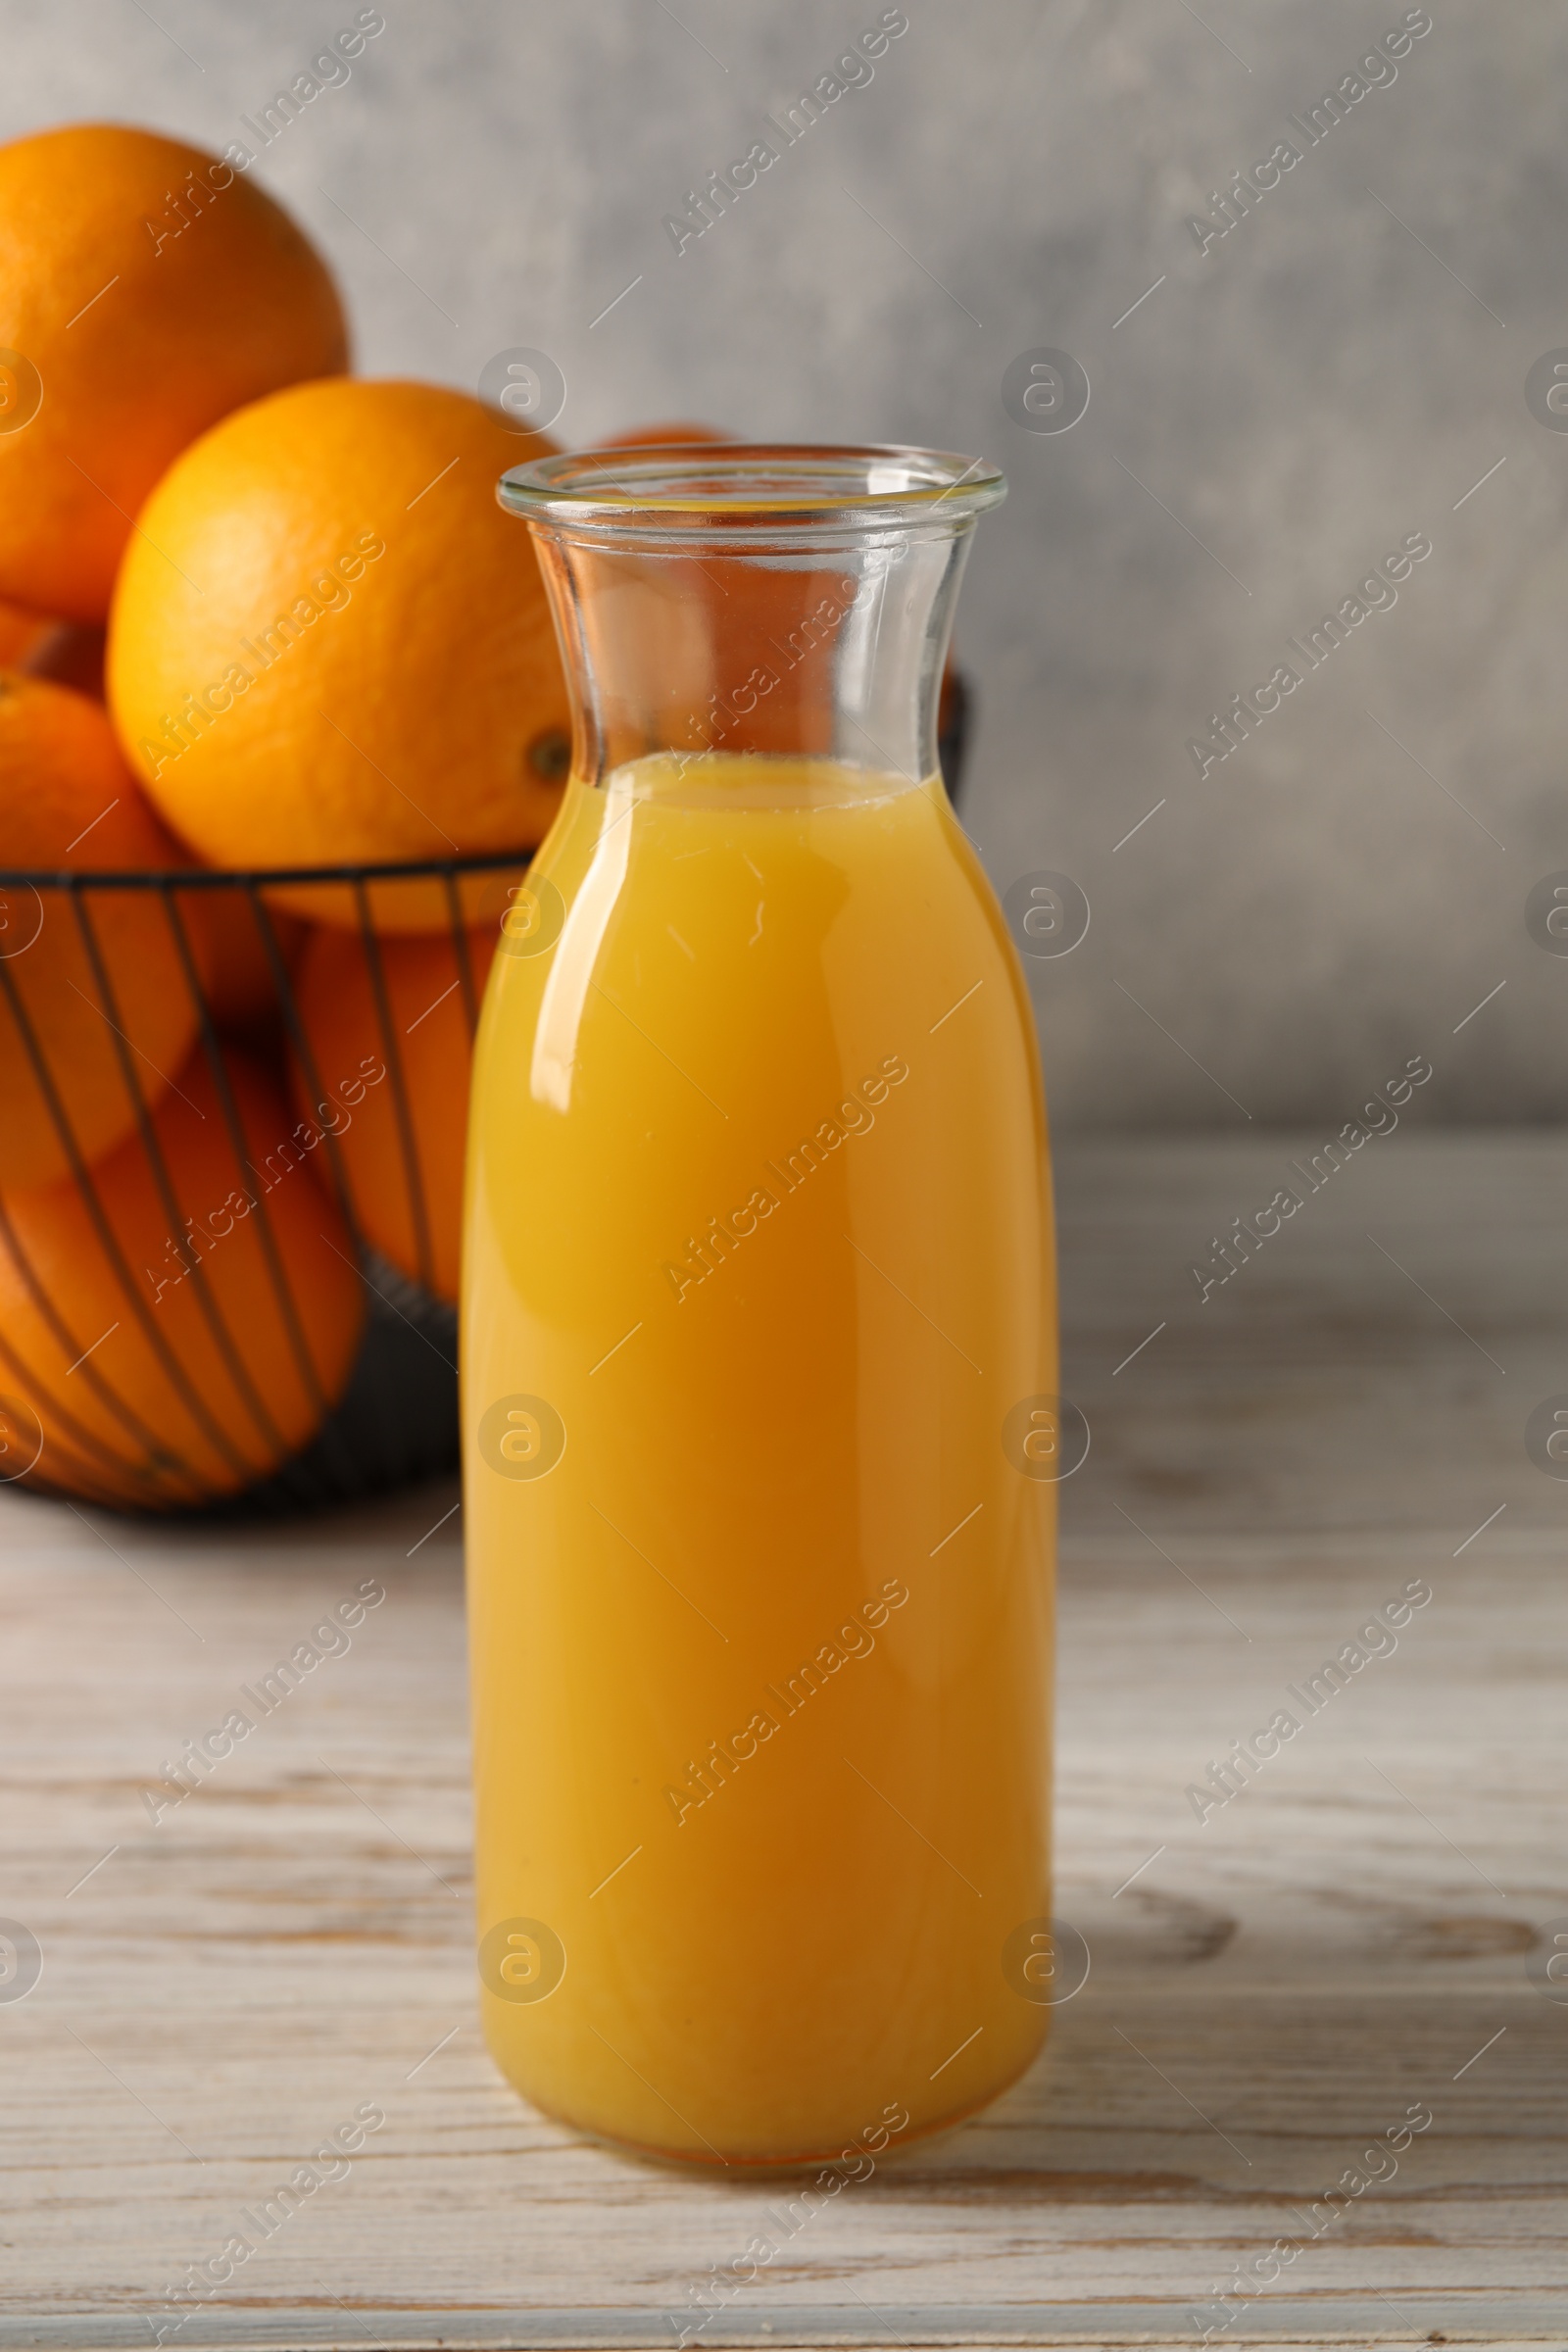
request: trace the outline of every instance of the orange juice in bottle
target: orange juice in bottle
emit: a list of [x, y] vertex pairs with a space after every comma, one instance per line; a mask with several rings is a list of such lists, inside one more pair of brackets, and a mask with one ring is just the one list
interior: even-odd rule
[[923, 452], [722, 448], [548, 460], [507, 477], [502, 496], [535, 530], [575, 694], [575, 765], [559, 817], [503, 925], [475, 1055], [466, 1236], [463, 1392], [475, 1755], [479, 1962], [486, 2034], [500, 2068], [540, 2108], [607, 2140], [705, 2165], [790, 2166], [915, 2137], [983, 2105], [1031, 2063], [1046, 2026], [1055, 1321], [1043, 1112], [1030, 1005], [1001, 913], [936, 775], [933, 713], [954, 599], [974, 518], [1004, 491], [994, 470]]

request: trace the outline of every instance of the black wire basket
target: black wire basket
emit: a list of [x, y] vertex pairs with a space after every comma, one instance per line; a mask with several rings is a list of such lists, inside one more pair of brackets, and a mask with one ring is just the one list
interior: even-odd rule
[[[11, 1126], [35, 1125], [58, 1169], [43, 1180], [0, 1188], [0, 1477], [127, 1509], [303, 1510], [351, 1499], [452, 1469], [456, 1462], [456, 1189], [433, 1199], [431, 1150], [460, 1164], [466, 1071], [495, 918], [477, 912], [525, 873], [529, 852], [421, 863], [259, 871], [0, 872], [0, 1041], [11, 1054]], [[48, 1015], [67, 989], [91, 1014], [120, 1130], [107, 1150], [83, 1142], [82, 1081], [52, 1048]], [[328, 976], [357, 984], [361, 1055], [350, 1080], [324, 1065], [305, 970], [318, 948]], [[128, 1000], [153, 975], [163, 1033], [181, 988], [191, 1046], [177, 1067], [161, 1066], [138, 1040]], [[377, 885], [437, 892], [447, 919], [441, 932], [388, 933], [375, 922]], [[418, 1099], [412, 1034], [439, 1011], [445, 1087], [436, 1117]], [[446, 958], [451, 983], [411, 1018], [396, 974], [411, 955], [418, 967]], [[384, 1148], [367, 1172], [348, 1132], [369, 1103]], [[347, 892], [355, 920], [312, 925], [304, 909]], [[47, 936], [54, 961], [35, 977], [26, 955]], [[249, 957], [249, 995], [234, 1001], [232, 969]], [[319, 1341], [324, 1292], [335, 1289], [332, 1333]], [[90, 1111], [102, 1123], [104, 1085], [94, 1084]], [[149, 910], [126, 934], [128, 906]]]
[[[294, 1513], [358, 1499], [454, 1470], [458, 1461], [456, 1268], [467, 1069], [490, 952], [530, 852], [440, 860], [224, 873], [187, 868], [107, 873], [0, 870], [0, 1480], [124, 1511]], [[94, 1148], [73, 1093], [81, 1089], [50, 1027], [68, 988], [85, 1008], [102, 1078], [89, 1106], [102, 1123], [105, 1088], [114, 1096], [115, 1136]], [[179, 1067], [159, 1066], [128, 1006], [138, 994], [189, 1036]], [[956, 802], [968, 702], [951, 673], [942, 709], [942, 771]], [[389, 931], [377, 892], [433, 892], [442, 927]], [[322, 1060], [323, 1019], [369, 1046], [348, 1083]], [[5, 1128], [34, 1130], [49, 1172], [9, 1178]], [[47, 932], [53, 961], [46, 972], [27, 954]], [[250, 965], [249, 995], [232, 987], [235, 962]]]

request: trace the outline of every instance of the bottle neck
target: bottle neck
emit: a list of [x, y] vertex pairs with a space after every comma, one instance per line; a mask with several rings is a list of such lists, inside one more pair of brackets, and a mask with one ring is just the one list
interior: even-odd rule
[[739, 549], [724, 534], [663, 548], [629, 536], [626, 544], [534, 519], [537, 550], [563, 651], [573, 710], [573, 774], [594, 785], [629, 762], [657, 755], [756, 754], [821, 759], [920, 782], [938, 772], [937, 714], [943, 664], [972, 525], [958, 515], [906, 529], [795, 538], [782, 529], [765, 545]]

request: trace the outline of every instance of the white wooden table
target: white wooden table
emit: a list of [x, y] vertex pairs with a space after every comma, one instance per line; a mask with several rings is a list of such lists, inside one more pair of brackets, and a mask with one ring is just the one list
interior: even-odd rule
[[[1544, 1983], [1554, 1924], [1568, 1933], [1568, 1489], [1526, 1458], [1528, 1413], [1568, 1382], [1568, 1147], [1547, 1136], [1438, 1138], [1405, 1127], [1365, 1151], [1203, 1306], [1186, 1263], [1282, 1183], [1286, 1146], [1167, 1140], [1077, 1148], [1061, 1157], [1068, 1390], [1093, 1426], [1091, 1458], [1064, 1490], [1059, 1911], [1088, 1938], [1094, 1966], [1034, 2074], [990, 2112], [839, 2195], [693, 2340], [700, 2344], [1200, 2342], [1196, 2309], [1281, 2239], [1296, 2249], [1213, 2341], [1568, 2343], [1568, 2015]], [[674, 2345], [693, 2283], [739, 2253], [786, 2192], [762, 2182], [698, 2180], [618, 2159], [537, 2118], [495, 2077], [474, 2027], [458, 1516], [443, 1487], [320, 1525], [225, 1533], [129, 1524], [0, 1495], [2, 1913], [37, 1936], [44, 1967], [28, 1997], [0, 2004], [0, 2348], [122, 2346], [197, 2346]], [[152, 1823], [142, 1789], [367, 1578], [388, 1596], [187, 1802]], [[1200, 1822], [1185, 1792], [1412, 1578], [1434, 1596], [1234, 1799]], [[333, 2130], [367, 2106], [385, 2120], [211, 2295], [172, 2309], [168, 2291], [221, 2250]], [[1414, 2107], [1432, 2119], [1386, 2177], [1332, 2210], [1325, 2193]]]

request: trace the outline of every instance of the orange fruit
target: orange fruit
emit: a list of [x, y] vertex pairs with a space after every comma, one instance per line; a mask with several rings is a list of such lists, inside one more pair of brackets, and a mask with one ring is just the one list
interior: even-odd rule
[[[97, 889], [77, 895], [24, 883], [0, 884], [0, 1189], [46, 1183], [70, 1167], [72, 1146], [87, 1161], [113, 1146], [163, 1092], [196, 1034], [196, 1007], [164, 907], [154, 888]], [[100, 707], [69, 688], [14, 673], [0, 673], [0, 869], [90, 872], [178, 866], [181, 855], [148, 808]]]
[[132, 126], [73, 123], [0, 146], [0, 594], [53, 614], [91, 622], [105, 616], [118, 564], [147, 495], [180, 450], [226, 412], [283, 385], [344, 368], [347, 331], [328, 269], [291, 219], [258, 184], [209, 153]]
[[[462, 933], [463, 955], [450, 934], [372, 940], [375, 969], [361, 936], [319, 928], [306, 945], [296, 982], [296, 996], [312, 1066], [308, 1075], [295, 1060], [295, 1097], [302, 1114], [329, 1127], [337, 1115], [336, 1148], [359, 1230], [395, 1265], [442, 1298], [456, 1300], [459, 1280], [465, 1146], [473, 1025], [498, 935], [494, 929]], [[368, 1079], [352, 1104], [344, 1103], [343, 1077], [358, 1074]]]
[[[0, 667], [9, 667], [22, 664], [34, 648], [53, 634], [54, 624], [49, 619], [33, 611], [0, 600]], [[4, 408], [0, 405], [0, 427], [4, 422]]]
[[[347, 1385], [362, 1332], [365, 1296], [342, 1218], [313, 1172], [311, 1152], [276, 1087], [236, 1054], [226, 1059], [228, 1105], [201, 1054], [184, 1065], [151, 1121], [174, 1217], [139, 1135], [128, 1138], [91, 1170], [88, 1182], [113, 1243], [108, 1245], [73, 1179], [5, 1200], [0, 1220], [0, 1410], [13, 1459], [41, 1446], [27, 1474], [34, 1483], [107, 1501], [166, 1510], [240, 1490], [285, 1461], [313, 1436]], [[229, 1128], [230, 1103], [243, 1149]]]
[[[245, 868], [430, 859], [533, 846], [553, 820], [570, 749], [565, 683], [529, 531], [496, 506], [499, 474], [552, 447], [541, 436], [518, 436], [496, 411], [462, 393], [427, 384], [332, 379], [275, 394], [222, 420], [175, 462], [147, 504], [115, 591], [108, 661], [110, 704], [125, 749], [169, 823], [211, 865]], [[435, 930], [449, 921], [445, 893], [430, 885], [375, 887], [371, 904], [380, 926]], [[357, 905], [348, 887], [328, 897], [306, 887], [276, 894], [308, 917], [355, 924]]]

